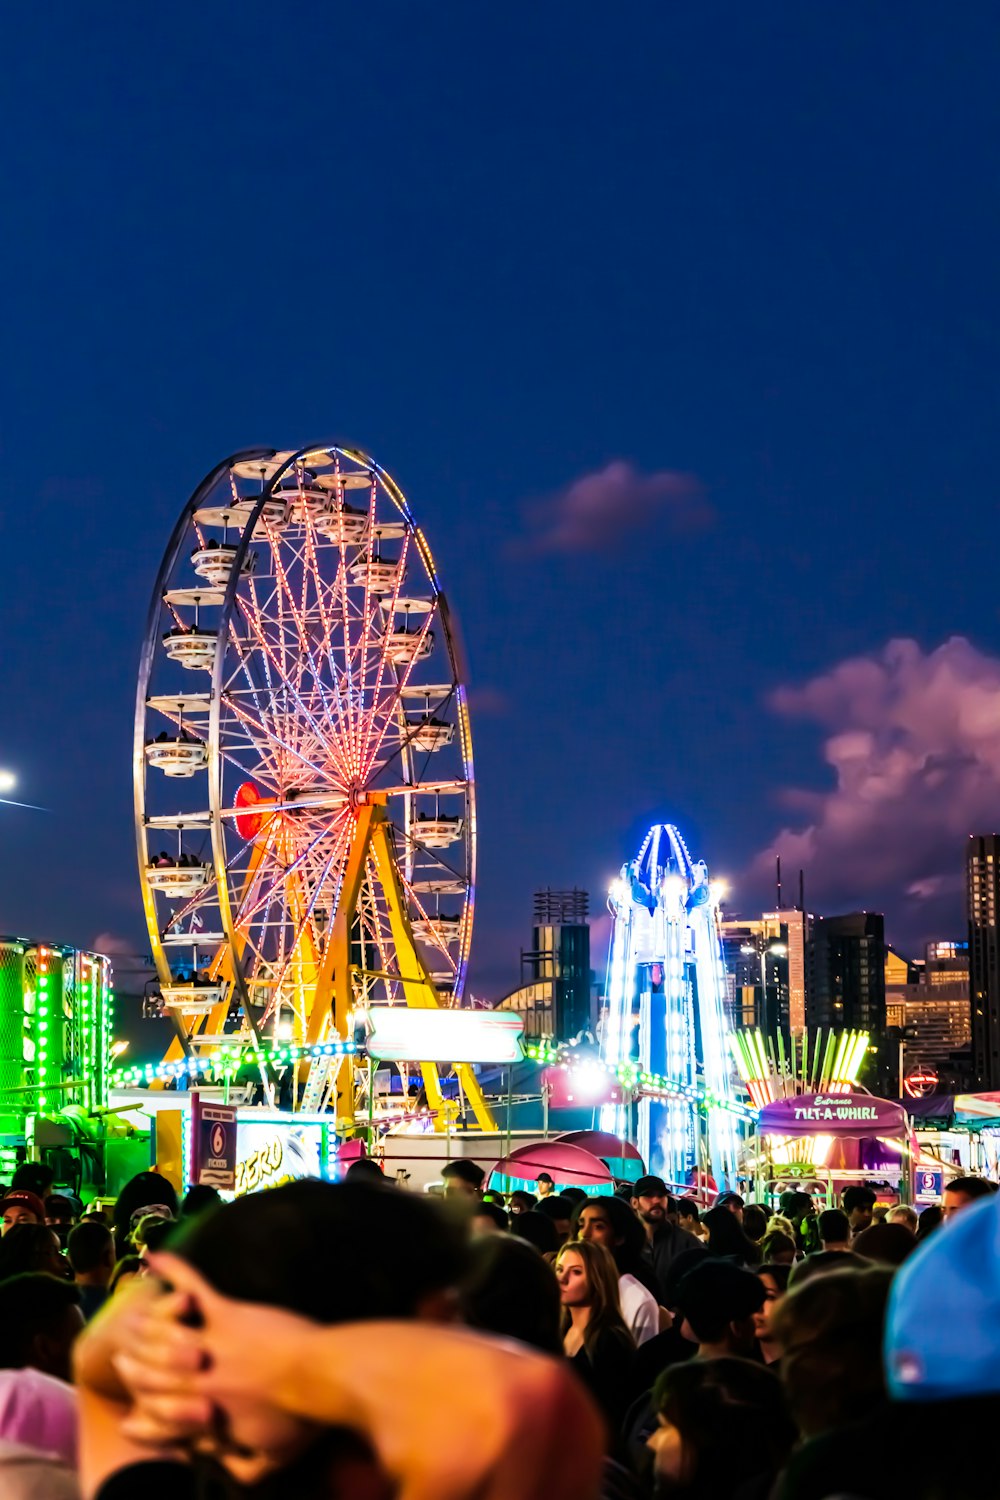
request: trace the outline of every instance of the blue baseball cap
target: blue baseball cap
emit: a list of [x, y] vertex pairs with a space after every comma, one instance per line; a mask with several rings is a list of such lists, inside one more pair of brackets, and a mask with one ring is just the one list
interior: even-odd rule
[[888, 1306], [884, 1349], [887, 1381], [891, 1396], [898, 1401], [937, 1401], [1000, 1393], [1000, 1241], [1000, 1195], [973, 1204], [939, 1228], [896, 1274]]

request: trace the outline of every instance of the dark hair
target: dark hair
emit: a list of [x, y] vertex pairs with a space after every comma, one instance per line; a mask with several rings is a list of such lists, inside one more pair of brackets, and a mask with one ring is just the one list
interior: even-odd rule
[[551, 1218], [541, 1212], [540, 1207], [512, 1216], [510, 1227], [512, 1233], [530, 1244], [542, 1255], [553, 1253], [559, 1248], [558, 1234]]
[[113, 1224], [117, 1249], [120, 1254], [128, 1241], [132, 1218], [136, 1211], [144, 1207], [162, 1204], [169, 1209], [172, 1216], [176, 1218], [178, 1205], [176, 1192], [169, 1179], [158, 1173], [147, 1171], [137, 1174], [125, 1184], [115, 1204]]
[[112, 1272], [108, 1286], [108, 1292], [109, 1296], [114, 1293], [123, 1276], [138, 1274], [143, 1270], [143, 1260], [137, 1255], [126, 1255], [117, 1261]]
[[25, 1273], [51, 1272], [50, 1257], [57, 1237], [53, 1228], [45, 1224], [25, 1224], [14, 1224], [0, 1239], [0, 1282]]
[[[751, 1361], [731, 1356], [673, 1364], [662, 1373], [653, 1389], [653, 1407], [677, 1429], [682, 1443], [682, 1493], [699, 1496], [699, 1500], [730, 1500], [734, 1483], [734, 1453], [744, 1456], [740, 1479], [773, 1477], [783, 1465], [797, 1437], [780, 1382], [772, 1371]], [[764, 1493], [770, 1487], [752, 1486]]]
[[705, 1256], [702, 1264], [689, 1271], [679, 1284], [676, 1295], [678, 1308], [689, 1324], [699, 1343], [715, 1343], [722, 1339], [731, 1323], [746, 1321], [765, 1304], [765, 1294], [763, 1286], [755, 1275], [729, 1262]]
[[170, 1250], [188, 1260], [220, 1292], [236, 1299], [282, 1307], [327, 1325], [354, 1320], [412, 1317], [426, 1296], [456, 1285], [464, 1271], [466, 1253], [460, 1228], [432, 1199], [357, 1182], [336, 1184], [303, 1178], [260, 1193], [245, 1196], [178, 1226]]
[[519, 1206], [519, 1212], [525, 1212], [532, 1211], [537, 1207], [538, 1199], [535, 1195], [525, 1190], [518, 1189], [512, 1192], [509, 1197], [509, 1204], [512, 1210], [516, 1201]]
[[483, 1169], [475, 1162], [466, 1158], [460, 1158], [448, 1163], [442, 1171], [442, 1177], [445, 1181], [452, 1179], [463, 1181], [477, 1190], [481, 1188], [486, 1175]]
[[51, 1194], [44, 1199], [47, 1215], [55, 1218], [60, 1216], [73, 1220], [78, 1216], [78, 1208], [74, 1200], [64, 1194]]
[[12, 1276], [0, 1283], [0, 1368], [9, 1369], [23, 1368], [31, 1360], [33, 1341], [37, 1335], [53, 1332], [70, 1307], [79, 1306], [81, 1298], [79, 1289], [75, 1284], [45, 1273], [33, 1272]]
[[343, 1176], [343, 1182], [362, 1182], [387, 1186], [392, 1185], [388, 1181], [383, 1170], [378, 1163], [370, 1158], [365, 1157], [351, 1162]]
[[708, 1247], [710, 1256], [720, 1258], [734, 1258], [747, 1265], [755, 1265], [759, 1258], [758, 1249], [744, 1231], [737, 1217], [726, 1207], [715, 1206], [701, 1214], [701, 1222], [709, 1230]]
[[488, 1235], [474, 1241], [470, 1248], [469, 1267], [459, 1289], [459, 1304], [463, 1320], [469, 1327], [515, 1339], [551, 1354], [561, 1354], [559, 1287], [552, 1269], [529, 1243], [512, 1236]]
[[751, 1203], [744, 1208], [743, 1219], [743, 1231], [751, 1242], [757, 1246], [767, 1233], [768, 1217], [763, 1207], [759, 1205]]
[[796, 1285], [776, 1307], [770, 1321], [771, 1335], [783, 1350], [782, 1377], [791, 1410], [804, 1438], [866, 1420], [885, 1399], [882, 1353], [883, 1329], [892, 1273], [884, 1267], [850, 1268]]
[[845, 1212], [849, 1214], [856, 1209], [873, 1209], [877, 1200], [877, 1194], [871, 1189], [863, 1185], [855, 1184], [844, 1189], [842, 1193], [842, 1205]]
[[794, 1258], [797, 1254], [796, 1242], [781, 1229], [771, 1229], [766, 1234], [759, 1248], [763, 1264], [769, 1264], [773, 1256], [779, 1253], [785, 1254], [790, 1253]]
[[785, 1264], [769, 1263], [759, 1267], [753, 1272], [758, 1278], [769, 1277], [776, 1284], [782, 1293], [788, 1289], [789, 1280], [793, 1267]]
[[217, 1189], [207, 1184], [196, 1184], [190, 1187], [184, 1198], [180, 1208], [180, 1218], [186, 1218], [210, 1208], [218, 1206], [222, 1202], [221, 1197]]
[[690, 1249], [685, 1249], [673, 1258], [662, 1277], [661, 1282], [662, 1296], [658, 1299], [669, 1310], [675, 1310], [677, 1305], [676, 1299], [678, 1287], [686, 1275], [695, 1268], [703, 1264], [707, 1257], [707, 1253], [700, 1243], [695, 1242]]
[[560, 1191], [560, 1195], [564, 1200], [574, 1204], [578, 1204], [584, 1202], [589, 1201], [589, 1196], [582, 1188], [573, 1186], [563, 1187]]
[[927, 1207], [920, 1213], [916, 1234], [918, 1243], [921, 1243], [940, 1226], [943, 1220], [943, 1211], [940, 1205], [935, 1204]]
[[571, 1221], [571, 1238], [578, 1238], [580, 1220], [585, 1209], [595, 1207], [605, 1214], [615, 1239], [621, 1243], [608, 1247], [614, 1259], [620, 1275], [633, 1273], [647, 1242], [645, 1228], [633, 1209], [621, 1199], [611, 1196], [603, 1195], [593, 1198], [589, 1197], [575, 1205]]
[[685, 1197], [677, 1200], [676, 1209], [678, 1219], [699, 1220], [700, 1216], [700, 1211], [698, 1203], [693, 1198]]
[[33, 1192], [43, 1201], [50, 1191], [55, 1177], [54, 1169], [41, 1162], [24, 1162], [16, 1168], [11, 1181], [11, 1190], [25, 1190]]
[[[594, 1242], [569, 1240], [560, 1248], [556, 1264], [557, 1270], [562, 1257], [569, 1253], [577, 1254], [582, 1259], [587, 1278], [590, 1298], [590, 1315], [583, 1334], [583, 1348], [592, 1359], [602, 1335], [608, 1332], [623, 1335], [634, 1350], [634, 1342], [621, 1313], [618, 1271], [613, 1258], [604, 1247]], [[568, 1308], [563, 1308], [563, 1332], [569, 1327], [570, 1313]]]
[[113, 1237], [108, 1226], [98, 1221], [88, 1221], [75, 1226], [70, 1232], [67, 1244], [67, 1252], [71, 1266], [75, 1274], [85, 1274], [94, 1270], [106, 1259], [110, 1250], [113, 1266]]
[[976, 1176], [970, 1176], [954, 1179], [944, 1184], [944, 1192], [957, 1192], [969, 1200], [973, 1201], [988, 1197], [997, 1192], [997, 1185], [987, 1179]]
[[538, 1212], [552, 1221], [566, 1221], [571, 1220], [574, 1204], [559, 1194], [546, 1196], [540, 1199], [534, 1212]]
[[914, 1234], [901, 1223], [882, 1223], [872, 1224], [860, 1233], [853, 1242], [854, 1253], [866, 1260], [896, 1267], [902, 1264], [917, 1247]]
[[510, 1227], [507, 1212], [492, 1201], [483, 1200], [474, 1206], [474, 1216], [489, 1218], [495, 1224], [497, 1228], [505, 1231]]
[[136, 1245], [141, 1244], [148, 1251], [154, 1253], [159, 1250], [165, 1248], [178, 1226], [175, 1221], [150, 1215], [141, 1220], [135, 1233]]
[[861, 1265], [860, 1258], [851, 1251], [845, 1250], [814, 1251], [791, 1268], [790, 1285], [796, 1287], [815, 1277]]
[[849, 1241], [851, 1236], [851, 1227], [847, 1213], [841, 1209], [833, 1208], [822, 1211], [818, 1218], [819, 1233], [821, 1242], [832, 1242], [837, 1243]]

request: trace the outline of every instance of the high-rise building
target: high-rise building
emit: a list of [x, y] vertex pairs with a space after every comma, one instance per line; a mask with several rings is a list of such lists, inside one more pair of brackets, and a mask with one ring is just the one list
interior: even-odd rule
[[969, 836], [966, 859], [966, 885], [969, 932], [969, 975], [971, 1016], [973, 1087], [975, 1091], [991, 1091], [1000, 1088], [1000, 924], [1000, 834]]
[[840, 916], [812, 918], [806, 950], [807, 1023], [811, 1027], [867, 1031], [879, 1047], [885, 1037], [886, 1017], [884, 918], [878, 913], [855, 912]]
[[769, 1036], [799, 1034], [805, 1028], [805, 947], [809, 921], [808, 915], [798, 909], [787, 909], [764, 914], [754, 919], [723, 919], [719, 925], [727, 976], [730, 1018], [733, 1025], [758, 1027]]
[[896, 1034], [903, 1062], [903, 1078], [916, 1071], [936, 1070], [945, 1092], [956, 1077], [967, 1087], [963, 1068], [955, 1055], [970, 1043], [970, 1019], [967, 942], [939, 941], [926, 944], [924, 961], [909, 962], [888, 947], [885, 962], [886, 1011], [887, 1028]]
[[567, 1041], [582, 1032], [596, 1027], [596, 1008], [590, 963], [590, 931], [588, 923], [588, 892], [581, 890], [562, 891], [547, 889], [535, 892], [531, 949], [521, 951], [521, 986], [500, 1002], [504, 1008], [518, 1011], [524, 1017], [525, 1035], [530, 1039], [545, 1037]]

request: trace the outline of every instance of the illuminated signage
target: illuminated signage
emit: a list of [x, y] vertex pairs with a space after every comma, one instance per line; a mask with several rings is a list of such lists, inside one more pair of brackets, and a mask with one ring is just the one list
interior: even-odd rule
[[322, 1123], [269, 1120], [249, 1120], [238, 1116], [235, 1185], [236, 1196], [272, 1187], [304, 1177], [325, 1178], [327, 1126]]
[[371, 1007], [358, 1013], [369, 1024], [368, 1051], [372, 1057], [385, 1062], [469, 1063], [508, 1064], [523, 1060], [521, 1041], [524, 1020], [514, 1013], [499, 1011], [417, 1009], [401, 1006]]

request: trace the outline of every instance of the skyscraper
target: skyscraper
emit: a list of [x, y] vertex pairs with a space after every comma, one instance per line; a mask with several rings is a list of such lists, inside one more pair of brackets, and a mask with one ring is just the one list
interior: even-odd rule
[[879, 1092], [891, 1087], [889, 1050], [886, 1039], [886, 1003], [884, 965], [884, 917], [879, 913], [856, 912], [840, 916], [813, 918], [806, 953], [807, 1026], [869, 1032], [876, 1055], [876, 1077], [870, 1081]]
[[975, 1091], [990, 1091], [1000, 1088], [1000, 927], [997, 920], [1000, 907], [1000, 834], [970, 835], [966, 858], [966, 882], [968, 914], [973, 1086]]

